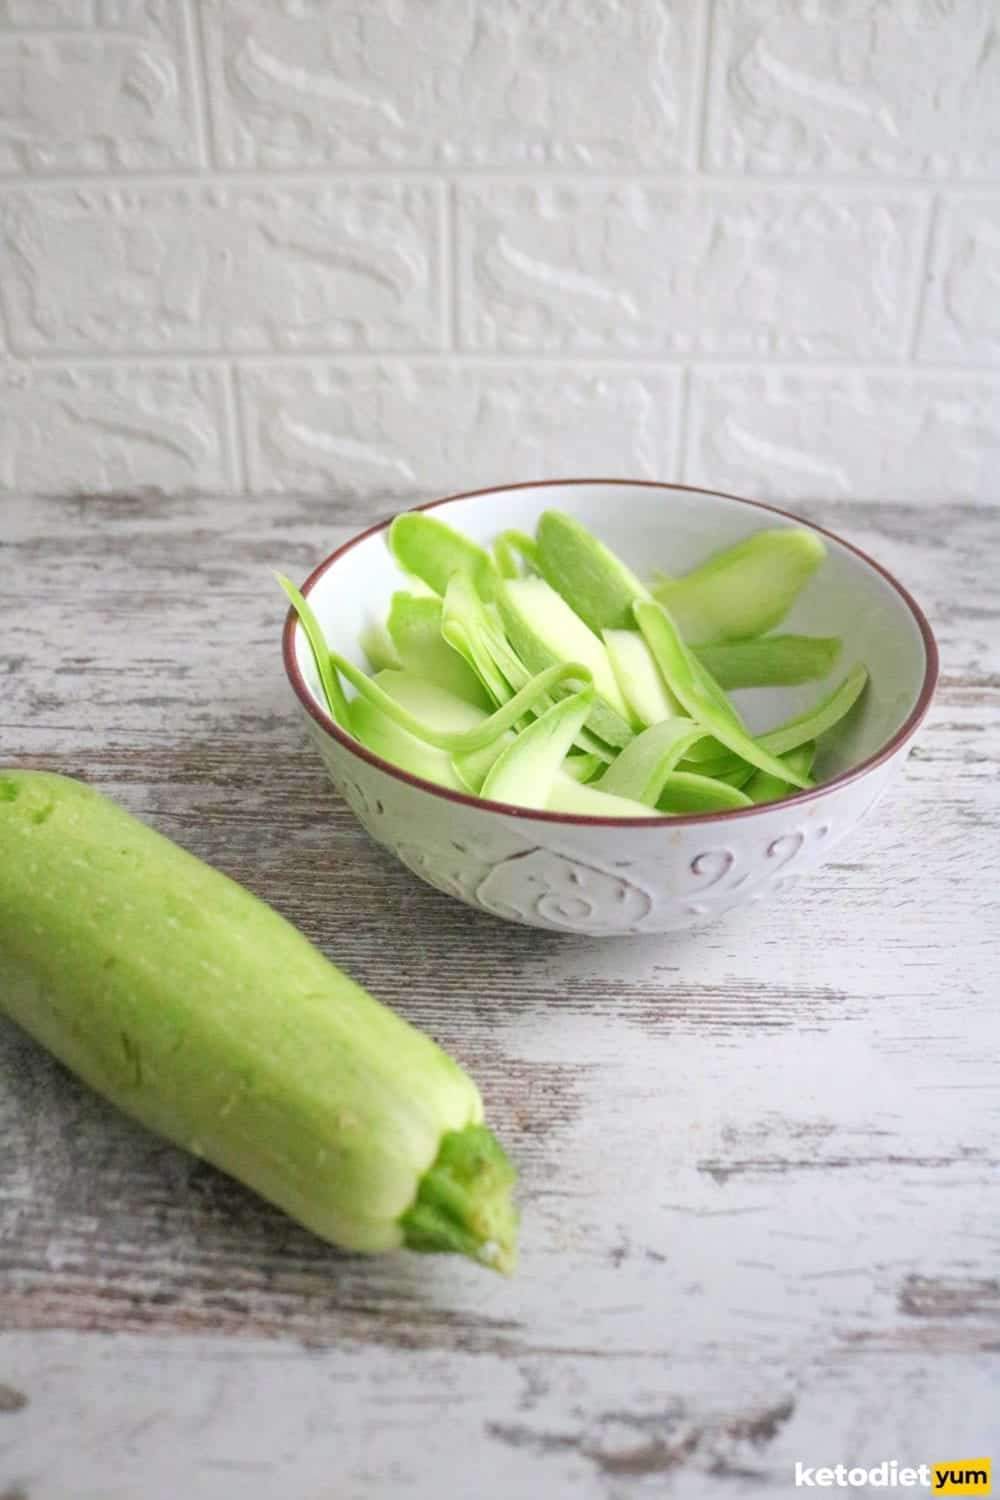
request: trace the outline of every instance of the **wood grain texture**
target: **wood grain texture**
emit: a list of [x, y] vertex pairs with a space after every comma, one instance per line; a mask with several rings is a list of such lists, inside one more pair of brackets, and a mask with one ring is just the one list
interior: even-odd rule
[[504, 925], [430, 890], [369, 841], [334, 794], [293, 710], [277, 647], [283, 609], [271, 570], [299, 576], [369, 516], [335, 502], [135, 498], [7, 502], [0, 516], [0, 762], [79, 774], [273, 903], [351, 973], [456, 1054], [480, 1080], [490, 1117], [522, 1167], [523, 1259], [509, 1284], [451, 1260], [340, 1256], [203, 1164], [161, 1144], [93, 1097], [10, 1025], [0, 1024], [0, 1494], [36, 1500], [243, 1500], [458, 1496], [752, 1496], [790, 1492], [795, 1463], [920, 1463], [965, 1452], [1000, 1454], [1000, 1023], [997, 1018], [1000, 849], [1000, 527], [996, 511], [841, 504], [810, 512], [895, 569], [931, 615], [943, 654], [942, 687], [898, 785], [830, 863], [771, 905], [737, 912], [702, 933], [622, 942], [569, 938]]

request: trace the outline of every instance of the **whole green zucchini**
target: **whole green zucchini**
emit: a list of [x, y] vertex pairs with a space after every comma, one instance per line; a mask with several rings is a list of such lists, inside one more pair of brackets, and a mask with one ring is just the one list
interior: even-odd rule
[[349, 979], [269, 906], [78, 781], [37, 771], [0, 771], [0, 1008], [102, 1095], [147, 1126], [233, 1175], [328, 1241], [354, 1251], [457, 1251], [502, 1270], [512, 1269], [517, 1229], [511, 1194], [515, 1171], [487, 1127], [476, 1084], [440, 1048]]

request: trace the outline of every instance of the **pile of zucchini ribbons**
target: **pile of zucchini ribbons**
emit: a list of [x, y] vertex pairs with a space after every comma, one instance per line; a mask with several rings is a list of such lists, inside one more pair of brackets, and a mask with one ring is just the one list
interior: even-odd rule
[[658, 574], [646, 585], [576, 518], [552, 509], [541, 516], [534, 537], [515, 529], [499, 535], [488, 550], [427, 512], [402, 513], [388, 529], [388, 543], [402, 576], [385, 621], [366, 630], [360, 643], [372, 672], [367, 673], [328, 646], [309, 603], [288, 579], [278, 575], [311, 645], [328, 711], [337, 724], [378, 755], [430, 783], [497, 802], [579, 816], [629, 818], [722, 812], [780, 799], [810, 786], [818, 742], [845, 719], [866, 688], [868, 671], [858, 663], [813, 707], [759, 735], [751, 735], [728, 694], [741, 688], [794, 686], [828, 677], [841, 651], [840, 638], [774, 633], [826, 555], [819, 535], [796, 527], [760, 531], [678, 578]]

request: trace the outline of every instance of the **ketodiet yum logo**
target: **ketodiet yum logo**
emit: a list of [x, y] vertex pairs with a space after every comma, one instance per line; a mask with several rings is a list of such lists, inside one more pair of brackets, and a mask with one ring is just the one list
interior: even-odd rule
[[911, 1467], [900, 1465], [897, 1460], [887, 1460], [873, 1467], [853, 1467], [841, 1464], [831, 1467], [809, 1466], [797, 1461], [795, 1471], [795, 1486], [801, 1488], [919, 1488], [930, 1490], [934, 1495], [949, 1496], [967, 1495], [992, 1496], [992, 1465], [990, 1457], [939, 1462]]

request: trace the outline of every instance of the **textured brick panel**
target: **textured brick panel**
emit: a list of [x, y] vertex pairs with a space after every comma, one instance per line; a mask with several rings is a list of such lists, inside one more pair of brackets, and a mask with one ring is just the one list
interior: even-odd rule
[[460, 301], [463, 344], [472, 349], [560, 350], [725, 355], [893, 355], [903, 353], [908, 302], [923, 232], [923, 209], [905, 192], [820, 194], [813, 190], [740, 189], [641, 184], [531, 183], [491, 181], [459, 189]]
[[433, 347], [440, 342], [435, 190], [417, 183], [341, 183], [311, 187], [258, 184], [112, 187], [11, 195], [0, 210], [0, 279], [5, 285], [13, 346], [20, 352], [93, 350], [126, 352], [399, 348]]
[[[1000, 16], [997, 0], [363, 0], [0, 0], [0, 376], [1, 482], [45, 489], [242, 482], [230, 449], [247, 450], [250, 486], [411, 496], [520, 476], [591, 469], [675, 477], [682, 446], [692, 478], [784, 497], [991, 498], [997, 456], [1000, 350]], [[221, 365], [230, 356], [240, 365], [235, 418]]]
[[221, 373], [215, 370], [86, 365], [57, 370], [0, 364], [0, 492], [72, 493], [86, 490], [111, 491], [152, 485], [169, 491], [231, 489], [236, 485]]
[[0, 30], [22, 30], [74, 28], [85, 28], [95, 24], [96, 18], [97, 0], [0, 0]]
[[[195, 126], [192, 68], [185, 44], [184, 0], [106, 0], [99, 6], [69, 2], [33, 5], [27, 0], [9, 0], [0, 10], [0, 174], [151, 169], [197, 165], [202, 159]], [[39, 28], [46, 24], [63, 29], [49, 36]]]
[[707, 164], [722, 170], [752, 169], [769, 172], [843, 172], [974, 175], [994, 175], [1000, 166], [1000, 12], [994, 0], [961, 0], [958, 5], [931, 0], [866, 0], [845, 6], [840, 0], [718, 0], [714, 17]]
[[460, 164], [677, 165], [686, 154], [697, 8], [692, 0], [575, 0], [572, 4], [540, 5], [533, 0], [433, 0], [366, 0], [364, 6], [337, 0], [324, 4], [262, 5], [259, 0], [219, 0], [205, 7], [210, 91], [223, 160], [232, 166], [288, 167], [390, 162]]
[[918, 353], [923, 358], [1000, 363], [1000, 194], [971, 194], [946, 199], [940, 204], [935, 240], [935, 249], [926, 296], [925, 313]]
[[779, 500], [845, 497], [920, 502], [995, 500], [1000, 460], [1000, 378], [919, 373], [771, 373], [764, 372], [700, 372], [692, 381], [686, 477], [692, 482]]
[[252, 488], [327, 493], [332, 486], [349, 493], [391, 496], [443, 493], [496, 483], [581, 474], [671, 477], [675, 466], [673, 435], [678, 401], [678, 377], [673, 373], [586, 373], [576, 370], [517, 366], [461, 368], [452, 363], [367, 363], [349, 366], [249, 367], [240, 371]]

